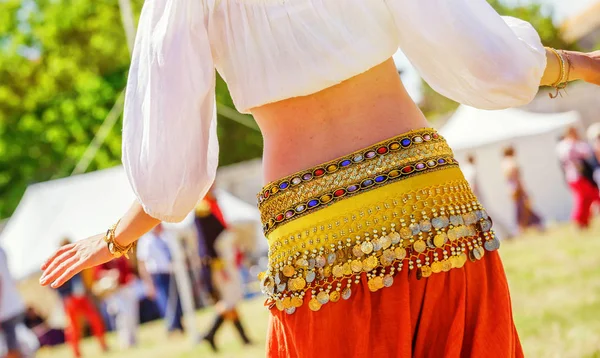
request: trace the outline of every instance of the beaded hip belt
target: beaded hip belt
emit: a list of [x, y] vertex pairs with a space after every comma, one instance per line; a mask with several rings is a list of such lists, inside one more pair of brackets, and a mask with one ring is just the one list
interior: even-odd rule
[[359, 284], [361, 275], [366, 275], [369, 289], [375, 291], [392, 285], [395, 273], [403, 269], [413, 270], [419, 279], [462, 266], [469, 260], [481, 260], [486, 250], [493, 251], [499, 247], [499, 242], [491, 229], [492, 221], [478, 202], [461, 172], [451, 150], [443, 138], [434, 129], [423, 129], [410, 132], [341, 158], [279, 180], [266, 186], [258, 196], [263, 228], [269, 243], [269, 265], [267, 271], [260, 274], [262, 291], [268, 296], [268, 304], [291, 314], [305, 303], [315, 312], [328, 303], [351, 298], [352, 283]]

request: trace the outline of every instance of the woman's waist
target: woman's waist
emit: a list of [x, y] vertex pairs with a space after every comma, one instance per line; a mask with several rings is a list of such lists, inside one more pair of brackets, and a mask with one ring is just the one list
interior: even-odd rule
[[451, 149], [444, 140], [434, 129], [426, 128], [410, 131], [336, 158], [277, 180], [265, 186], [257, 196], [264, 232], [268, 233], [276, 227], [352, 196], [385, 186], [390, 183], [406, 179], [413, 176], [457, 165]]

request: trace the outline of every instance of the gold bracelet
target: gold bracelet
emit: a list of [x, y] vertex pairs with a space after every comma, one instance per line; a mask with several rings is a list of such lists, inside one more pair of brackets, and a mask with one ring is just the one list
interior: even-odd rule
[[129, 260], [129, 252], [133, 251], [135, 246], [135, 242], [125, 246], [120, 245], [115, 238], [115, 232], [117, 227], [120, 222], [120, 220], [108, 229], [105, 235], [104, 240], [107, 244], [109, 251], [114, 258], [119, 258], [124, 256]]
[[570, 61], [565, 61], [564, 57], [554, 48], [545, 47], [550, 51], [556, 56], [559, 62], [560, 72], [559, 77], [555, 83], [550, 86], [556, 88], [556, 94], [549, 93], [549, 97], [553, 99], [557, 97], [562, 89], [566, 88], [570, 71], [570, 65], [571, 67]]

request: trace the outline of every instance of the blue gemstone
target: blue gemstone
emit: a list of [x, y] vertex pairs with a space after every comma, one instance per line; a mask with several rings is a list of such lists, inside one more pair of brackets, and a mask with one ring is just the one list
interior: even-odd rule
[[358, 188], [358, 186], [356, 185], [352, 185], [348, 187], [347, 190], [348, 192], [352, 192], [357, 190]]
[[347, 166], [351, 164], [351, 161], [349, 160], [345, 160], [341, 162], [341, 166], [343, 167]]
[[369, 186], [373, 184], [373, 180], [368, 179], [362, 182], [362, 186], [365, 187]]
[[445, 164], [446, 162], [446, 160], [444, 159], [439, 159], [438, 162], [440, 164]]
[[279, 188], [283, 190], [287, 188], [288, 188], [289, 184], [288, 182], [282, 182], [284, 183], [280, 183]]
[[407, 147], [411, 144], [411, 140], [407, 138], [406, 138], [401, 141], [402, 146]]
[[381, 183], [381, 182], [385, 181], [386, 177], [384, 176], [379, 176], [375, 178], [375, 180], [377, 183]]
[[318, 205], [320, 203], [318, 202], [320, 201], [316, 200], [312, 199], [314, 200], [309, 201], [308, 206], [310, 207], [314, 207]]

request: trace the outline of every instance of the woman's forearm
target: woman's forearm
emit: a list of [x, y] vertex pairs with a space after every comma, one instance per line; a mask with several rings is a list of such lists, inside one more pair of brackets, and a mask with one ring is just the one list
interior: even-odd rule
[[[572, 51], [563, 51], [559, 50], [567, 63], [569, 74], [568, 81], [581, 80], [586, 78], [589, 65], [590, 57], [584, 53]], [[552, 86], [558, 81], [561, 74], [561, 67], [558, 57], [550, 50], [546, 48], [547, 65], [540, 84], [543, 86]]]
[[142, 236], [159, 224], [161, 221], [147, 214], [136, 200], [122, 218], [115, 231], [115, 239], [121, 246], [126, 246], [138, 240]]

